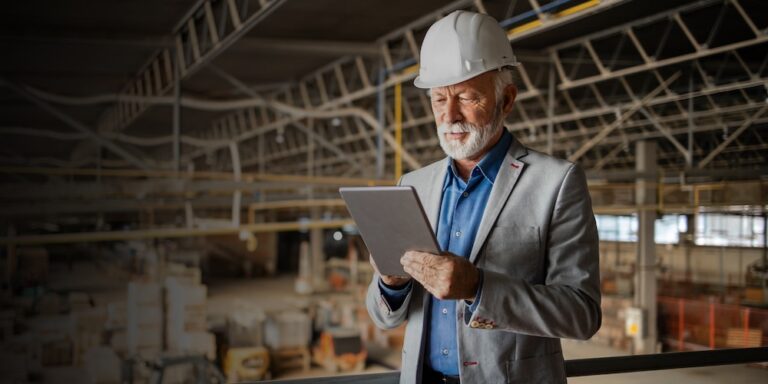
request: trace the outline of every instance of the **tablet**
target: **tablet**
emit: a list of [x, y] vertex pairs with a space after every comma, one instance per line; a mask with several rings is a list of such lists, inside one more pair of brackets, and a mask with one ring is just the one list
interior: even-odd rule
[[386, 275], [406, 275], [399, 260], [406, 251], [412, 250], [439, 254], [439, 247], [417, 194], [412, 186], [399, 186], [397, 187], [343, 187], [339, 191], [356, 225], [381, 274]]

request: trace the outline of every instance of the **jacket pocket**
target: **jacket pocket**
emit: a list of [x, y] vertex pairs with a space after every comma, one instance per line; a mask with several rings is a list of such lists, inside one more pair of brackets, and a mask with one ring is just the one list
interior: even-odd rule
[[507, 361], [507, 371], [508, 383], [523, 383], [530, 384], [534, 383], [538, 384], [561, 383], [566, 383], [566, 379], [564, 363], [562, 352], [556, 352], [556, 353], [519, 360]]
[[490, 270], [507, 274], [533, 282], [537, 280], [541, 274], [542, 264], [539, 227], [535, 226], [497, 226], [493, 227], [485, 245], [483, 267]]

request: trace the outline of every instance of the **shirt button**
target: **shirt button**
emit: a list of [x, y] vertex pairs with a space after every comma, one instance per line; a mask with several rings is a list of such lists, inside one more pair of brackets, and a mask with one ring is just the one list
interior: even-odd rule
[[467, 192], [465, 192], [461, 195], [464, 197], [468, 197], [469, 195], [469, 193]]
[[443, 308], [441, 312], [442, 312], [442, 314], [446, 315], [448, 312], [447, 308]]
[[443, 349], [442, 352], [443, 355], [447, 356], [449, 352], [448, 349]]
[[455, 235], [456, 237], [460, 237], [461, 235], [461, 231], [456, 231]]

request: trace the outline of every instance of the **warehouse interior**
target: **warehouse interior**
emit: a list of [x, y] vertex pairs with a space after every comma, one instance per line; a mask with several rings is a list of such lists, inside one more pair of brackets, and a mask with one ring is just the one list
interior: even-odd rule
[[[375, 327], [364, 308], [364, 295], [373, 274], [366, 246], [337, 191], [342, 186], [393, 186], [403, 174], [443, 159], [428, 94], [412, 85], [419, 69], [419, 47], [430, 24], [457, 9], [491, 14], [505, 30], [520, 65], [514, 68], [519, 97], [504, 126], [526, 147], [577, 163], [585, 170], [600, 237], [603, 326], [590, 341], [564, 341], [566, 358], [768, 346], [768, 3], [760, 0], [475, 0], [435, 1], [268, 0], [76, 1], [6, 3], [0, 17], [0, 157], [0, 376], [11, 382], [242, 382], [385, 372], [399, 369], [404, 327], [386, 331]], [[765, 363], [708, 368], [711, 381], [766, 382], [768, 374]], [[656, 378], [634, 374], [602, 377], [609, 382], [650, 382], [659, 378], [706, 382], [701, 373], [660, 371]]]

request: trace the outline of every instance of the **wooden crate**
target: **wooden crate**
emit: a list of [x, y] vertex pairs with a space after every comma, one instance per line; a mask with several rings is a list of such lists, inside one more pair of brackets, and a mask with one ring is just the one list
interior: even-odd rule
[[291, 370], [295, 370], [308, 371], [310, 368], [310, 355], [309, 348], [305, 347], [294, 347], [292, 348], [285, 348], [275, 349], [271, 351], [271, 358], [273, 370], [274, 372], [279, 373]]

